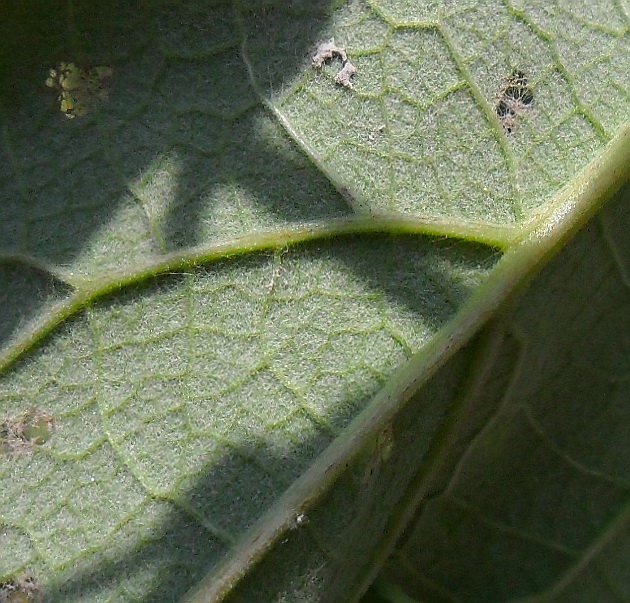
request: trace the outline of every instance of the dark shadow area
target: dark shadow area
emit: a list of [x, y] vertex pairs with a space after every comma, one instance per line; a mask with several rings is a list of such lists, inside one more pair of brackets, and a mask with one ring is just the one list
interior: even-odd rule
[[[242, 54], [243, 33], [238, 24], [240, 18], [250, 37], [254, 68], [265, 76], [260, 89], [279, 88], [310, 66], [310, 55], [325, 31], [332, 9], [330, 0], [244, 4], [239, 18], [233, 2], [72, 2], [3, 2], [0, 29], [0, 112], [2, 145], [0, 167], [0, 253], [20, 254], [73, 269], [77, 261], [90, 273], [105, 271], [162, 252], [293, 222], [346, 215], [350, 212], [343, 198], [296, 146], [261, 102], [254, 90]], [[84, 69], [102, 65], [113, 68], [106, 99], [92, 99], [85, 115], [70, 119], [60, 110], [63, 90], [44, 85], [50, 70], [63, 62], [72, 62]], [[12, 282], [1, 280], [0, 287], [9, 288]]]
[[71, 289], [64, 283], [58, 280], [48, 271], [18, 259], [0, 258], [0, 281], [3, 285], [0, 289], [0, 342], [10, 342], [17, 333], [26, 329], [31, 321], [39, 316], [54, 304], [64, 299], [71, 293]]
[[[111, 588], [112, 592], [120, 588], [130, 591], [144, 603], [175, 603], [197, 584], [209, 569], [221, 560], [228, 551], [226, 545], [193, 518], [173, 505], [173, 512], [165, 517], [162, 532], [148, 535], [140, 550], [133, 549], [115, 558], [107, 553], [94, 557], [90, 556], [84, 565], [80, 563], [71, 578], [46, 591], [49, 603], [68, 602], [101, 596]], [[201, 511], [208, 511], [215, 515], [223, 509], [229, 513], [239, 509], [225, 509], [225, 493], [232, 494], [237, 502], [241, 496], [256, 501], [263, 512], [284, 489], [270, 476], [255, 466], [267, 463], [271, 466], [287, 463], [286, 459], [280, 459], [270, 456], [262, 442], [227, 450], [220, 465], [198, 480], [194, 491], [187, 493], [187, 503]], [[159, 568], [159, 580], [149, 588], [144, 588], [141, 581], [152, 568]], [[250, 480], [255, 472], [269, 489], [252, 490]], [[244, 459], [256, 459], [255, 464], [244, 465]], [[135, 527], [129, 525], [129, 532]]]
[[[2, 249], [31, 254], [59, 263], [70, 263], [94, 234], [115, 219], [120, 204], [138, 204], [149, 223], [147, 233], [164, 232], [166, 248], [194, 245], [218, 236], [233, 236], [244, 214], [251, 213], [251, 220], [240, 224], [244, 228], [343, 215], [347, 210], [343, 201], [321, 173], [304, 157], [261, 104], [251, 84], [241, 52], [242, 37], [231, 1], [179, 6], [172, 3], [77, 3], [68, 17], [66, 2], [14, 6], [4, 17], [0, 35], [4, 48], [1, 70], [4, 115], [5, 157], [0, 170]], [[243, 24], [252, 26], [255, 43], [268, 45], [253, 51], [264, 53], [268, 64], [258, 66], [278, 87], [309, 66], [309, 57], [329, 17], [331, 1], [302, 1], [282, 9], [269, 5], [243, 14]], [[44, 86], [49, 69], [64, 61], [74, 61], [79, 66], [107, 65], [114, 69], [107, 100], [93, 102], [85, 116], [69, 119], [60, 111], [56, 91]], [[214, 207], [233, 190], [228, 208]], [[126, 191], [138, 189], [135, 201]]]
[[[453, 317], [479, 284], [481, 275], [491, 270], [501, 257], [501, 253], [483, 245], [443, 239], [415, 236], [375, 235], [371, 237], [350, 238], [351, 243], [336, 251], [339, 257], [360, 279], [364, 280], [387, 300], [404, 305], [431, 331], [437, 330]], [[369, 253], [360, 251], [363, 246], [370, 247]]]
[[[320, 585], [321, 600], [332, 603], [343, 600], [344, 587], [349, 579], [356, 580], [369, 558], [356, 565], [356, 559], [387, 531], [389, 514], [382, 512], [387, 507], [394, 508], [403, 489], [398, 482], [409, 477], [397, 477], [396, 468], [401, 462], [418, 465], [448, 412], [448, 400], [440, 400], [454, 395], [461, 382], [463, 365], [459, 363], [438, 375], [419, 407], [410, 406], [396, 423], [393, 432], [398, 439], [403, 434], [410, 442], [396, 441], [398, 454], [385, 466], [368, 459], [367, 465], [374, 464], [369, 476], [365, 469], [366, 459], [349, 469], [351, 477], [322, 501], [322, 507], [310, 508], [303, 525], [298, 523], [296, 509], [296, 527], [275, 544], [282, 554], [264, 562], [247, 575], [228, 598], [229, 602], [272, 601], [271, 595], [292, 588], [309, 594], [310, 580], [330, 578], [332, 590], [325, 587], [325, 581]], [[148, 536], [140, 549], [134, 549], [114, 559], [114, 555], [90, 557], [70, 578], [47, 592], [49, 603], [79, 601], [121, 588], [132, 591], [142, 603], [175, 603], [181, 600], [227, 552], [226, 546], [188, 515], [177, 509], [164, 518], [162, 532]], [[261, 515], [284, 490], [283, 484], [256, 467], [281, 468], [299, 476], [309, 455], [313, 458], [329, 443], [323, 435], [319, 440], [308, 440], [282, 457], [272, 454], [264, 442], [252, 442], [227, 451], [220, 464], [198, 479], [193, 490], [186, 493], [186, 503], [205, 514], [215, 515], [225, 509], [225, 493], [231, 495], [236, 504], [245, 497], [259, 505]], [[142, 589], [142, 576], [149, 568], [159, 567], [159, 581], [149, 589]], [[257, 472], [260, 489], [252, 489], [250, 479]], [[440, 376], [448, 379], [449, 386], [445, 391], [440, 384]], [[133, 532], [133, 522], [126, 531]], [[244, 471], [244, 460], [250, 467]]]
[[[9, 2], [0, 30], [0, 91], [2, 95], [4, 154], [0, 167], [0, 253], [32, 255], [44, 261], [72, 265], [101, 233], [127, 215], [124, 231], [107, 235], [116, 243], [103, 249], [110, 266], [141, 256], [250, 232], [259, 227], [345, 215], [349, 211], [341, 195], [295, 146], [257, 99], [244, 64], [233, 2], [185, 3], [120, 2], [115, 3]], [[178, 601], [229, 548], [190, 515], [173, 505], [173, 513], [164, 517], [161, 532], [144, 533], [132, 522], [128, 527], [130, 543], [140, 530], [141, 544], [91, 557], [49, 595], [52, 603], [86, 598], [120, 586], [143, 603]], [[322, 244], [291, 249], [282, 267], [288, 272], [299, 254], [331, 254], [378, 295], [404, 305], [426, 328], [436, 329], [451, 317], [472, 286], [464, 279], [454, 281], [433, 266], [431, 259], [441, 253], [444, 265], [493, 262], [492, 252], [484, 248], [407, 237], [348, 238], [346, 246]], [[201, 515], [230, 521], [220, 528], [239, 535], [258, 518], [238, 516], [240, 500], [253, 501], [261, 515], [329, 444], [333, 436], [320, 430], [279, 456], [265, 441], [251, 441], [225, 448], [211, 468], [181, 489], [183, 504]], [[280, 0], [243, 9], [242, 22], [249, 27], [246, 49], [263, 91], [272, 94], [309, 66], [311, 52], [326, 32], [333, 1], [301, 0], [288, 3]], [[61, 61], [113, 67], [110, 98], [93, 106], [87, 116], [68, 120], [60, 111], [56, 93], [43, 85], [49, 69]], [[327, 419], [342, 430], [381, 386], [375, 379], [373, 390], [339, 404]], [[8, 295], [8, 303], [33, 290], [27, 275], [16, 278], [21, 266], [0, 273], [0, 287], [9, 289], [23, 277], [27, 283]], [[48, 299], [56, 284], [37, 274], [34, 299]], [[19, 316], [11, 319], [12, 328], [41, 311], [43, 301], [24, 305]], [[143, 581], [145, 570], [160, 567], [159, 583], [149, 589]], [[168, 276], [146, 287], [169, 286]], [[116, 297], [132, 300], [134, 291], [127, 291]], [[9, 336], [0, 330], [0, 345]], [[137, 225], [131, 235], [127, 224]]]
[[[299, 444], [289, 445], [285, 439], [281, 455], [273, 439], [268, 442], [257, 436], [247, 439], [240, 430], [231, 445], [221, 444], [219, 459], [215, 454], [208, 469], [178, 486], [180, 499], [171, 505], [172, 512], [165, 514], [159, 531], [153, 526], [145, 536], [141, 519], [132, 519], [113, 540], [130, 541], [129, 550], [116, 543], [115, 551], [105, 550], [78, 563], [70, 576], [48, 592], [50, 603], [63, 601], [67, 603], [107, 591], [107, 585], [131, 591], [144, 603], [177, 602], [211, 567], [219, 562], [230, 549], [225, 540], [202, 525], [195, 517], [201, 517], [224, 533], [241, 536], [315, 460], [335, 436], [303, 417], [307, 430]], [[435, 329], [448, 320], [470, 291], [468, 280], [430, 269], [433, 264], [458, 262], [461, 269], [492, 261], [492, 251], [477, 246], [405, 236], [345, 237], [341, 242], [320, 242], [302, 245], [288, 250], [282, 278], [303, 277], [298, 268], [292, 269], [291, 260], [302, 261], [306, 265], [332, 260], [367, 284], [368, 294], [404, 305], [426, 329]], [[338, 431], [344, 429], [382, 386], [382, 381], [374, 376], [359, 396], [349, 396], [328, 408], [326, 419]], [[185, 284], [186, 274], [161, 277], [98, 302], [106, 307], [112, 304], [117, 309], [133, 304], [140, 294], [150, 297], [152, 291], [171, 291]], [[355, 519], [355, 507], [340, 503], [341, 514], [338, 525], [323, 539], [330, 542], [314, 558], [319, 563], [334, 558], [335, 549], [342, 549]], [[258, 275], [260, 267], [269, 265], [269, 254], [262, 253], [220, 262], [199, 269], [199, 271], [223, 273], [238, 264], [242, 270], [252, 269]], [[313, 534], [306, 529], [291, 531], [287, 547], [295, 547], [296, 554], [287, 556], [287, 563], [295, 570], [303, 561], [296, 552], [313, 547]], [[355, 483], [340, 497], [361, 500], [367, 496], [365, 475], [360, 467]], [[415, 417], [418, 424], [427, 424], [429, 431], [437, 428], [443, 415], [428, 404], [426, 415]], [[200, 331], [202, 339], [194, 339], [194, 345], [210, 367], [212, 338], [203, 343], [204, 332]], [[231, 413], [219, 399], [187, 403], [210, 405], [212, 414]], [[142, 581], [143, 572], [152, 567], [159, 568], [159, 580], [149, 588]], [[107, 360], [104, 349], [99, 356], [100, 366], [114, 367], [114, 378], [123, 379], [123, 367]], [[108, 432], [116, 438], [127, 438], [125, 423], [117, 421], [117, 429], [108, 424]], [[256, 418], [257, 406], [244, 398], [245, 415]], [[150, 399], [134, 398], [131, 405], [140, 408], [153, 403]], [[210, 370], [198, 376], [212, 386], [214, 376]], [[292, 325], [268, 325], [269, 330], [294, 329]], [[159, 371], [145, 379], [171, 379]], [[373, 507], [362, 507], [361, 521], [368, 521], [366, 514]], [[147, 328], [154, 338], [160, 335], [145, 325], [140, 328], [142, 334]], [[244, 309], [234, 308], [246, 323]], [[277, 293], [283, 295], [283, 282], [278, 282]], [[92, 318], [92, 327], [98, 331], [98, 321]], [[268, 295], [263, 277], [260, 288]], [[310, 362], [316, 366], [322, 360], [311, 358]], [[317, 568], [310, 567], [303, 570], [308, 574]], [[451, 381], [456, 388], [459, 377]], [[111, 375], [102, 378], [109, 383]]]

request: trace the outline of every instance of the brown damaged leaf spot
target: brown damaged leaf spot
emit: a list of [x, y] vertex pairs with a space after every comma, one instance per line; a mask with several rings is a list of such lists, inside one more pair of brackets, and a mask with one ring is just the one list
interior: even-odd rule
[[21, 576], [12, 578], [0, 583], [0, 603], [33, 603], [42, 601], [42, 591], [40, 583], [30, 571], [26, 571]]
[[350, 61], [347, 54], [346, 49], [336, 45], [333, 38], [329, 41], [321, 43], [318, 47], [315, 55], [313, 58], [313, 64], [315, 68], [322, 68], [324, 64], [337, 58], [341, 60], [342, 64], [342, 69], [335, 75], [335, 83], [350, 89], [353, 87], [352, 77], [357, 73], [357, 69]]
[[334, 39], [332, 39], [326, 42], [322, 42], [317, 49], [316, 54], [313, 58], [313, 65], [318, 68], [320, 68], [328, 61], [338, 57], [345, 63], [348, 59], [347, 54], [345, 49], [340, 47], [335, 44]]
[[494, 105], [496, 114], [506, 133], [511, 134], [516, 130], [520, 117], [525, 114], [530, 113], [534, 107], [534, 96], [528, 82], [528, 78], [524, 71], [516, 69], [507, 77], [496, 96]]
[[356, 73], [357, 71], [353, 64], [348, 60], [347, 60], [342, 68], [335, 77], [335, 82], [347, 88], [352, 88], [353, 86], [351, 79]]
[[32, 454], [35, 450], [48, 442], [52, 436], [55, 428], [55, 422], [53, 416], [39, 409], [29, 408], [16, 416], [5, 418], [0, 425], [0, 452], [6, 457], [12, 458], [18, 456]]

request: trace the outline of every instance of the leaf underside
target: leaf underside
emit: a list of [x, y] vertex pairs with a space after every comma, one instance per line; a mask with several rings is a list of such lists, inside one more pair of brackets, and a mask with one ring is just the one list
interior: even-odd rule
[[[347, 601], [359, 599], [378, 572], [419, 601], [620, 601], [628, 598], [629, 494], [630, 247], [627, 186], [517, 297], [516, 293], [624, 181], [628, 156], [629, 17], [620, 4], [566, 2], [550, 10], [535, 2], [418, 3], [394, 0], [262, 2], [172, 1], [148, 3], [23, 2], [8, 9], [0, 27], [0, 308], [0, 601], [26, 574], [51, 601], [179, 601], [262, 601]], [[358, 71], [343, 86], [335, 81], [342, 64], [337, 55], [316, 68], [311, 61], [319, 45], [334, 39]]]

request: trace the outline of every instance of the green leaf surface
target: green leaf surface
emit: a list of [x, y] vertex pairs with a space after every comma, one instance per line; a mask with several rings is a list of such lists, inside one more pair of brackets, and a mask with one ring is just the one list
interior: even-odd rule
[[623, 601], [630, 592], [630, 470], [629, 434], [630, 302], [626, 233], [618, 227], [628, 223], [629, 186], [548, 265], [516, 307], [487, 330], [478, 351], [483, 368], [462, 395], [459, 424], [450, 431], [448, 450], [417, 483], [411, 497], [419, 502], [412, 525], [387, 564], [385, 573], [418, 601]]
[[[551, 9], [538, 3], [361, 1], [172, 1], [146, 3], [25, 2], [6, 8], [0, 28], [0, 283], [0, 599], [28, 573], [51, 601], [339, 601], [360, 599], [393, 550], [385, 576], [418, 600], [575, 600], [627, 598], [628, 478], [624, 447], [628, 437], [628, 188], [564, 250], [518, 301], [519, 291], [624, 182], [630, 160], [628, 11], [620, 4], [566, 2]], [[332, 39], [358, 70], [346, 87], [334, 82], [343, 62], [337, 56], [317, 69], [312, 57]], [[500, 113], [517, 77], [533, 105]]]

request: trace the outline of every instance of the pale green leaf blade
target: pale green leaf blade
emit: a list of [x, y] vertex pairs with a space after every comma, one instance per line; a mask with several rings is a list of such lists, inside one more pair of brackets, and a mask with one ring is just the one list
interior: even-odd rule
[[[536, 7], [497, 7], [494, 3], [433, 7], [430, 14], [407, 14], [393, 3], [329, 2], [163, 2], [144, 6], [23, 4], [8, 11], [2, 44], [2, 133], [4, 161], [0, 167], [0, 260], [7, 311], [2, 316], [2, 474], [0, 583], [30, 568], [55, 601], [178, 601], [190, 587], [202, 586], [195, 600], [297, 600], [347, 600], [361, 595], [406, 520], [416, 476], [435, 454], [457, 455], [444, 444], [459, 387], [470, 378], [469, 351], [455, 357], [430, 381], [417, 403], [405, 402], [600, 205], [621, 180], [627, 156], [627, 19], [618, 7], [572, 7], [550, 17]], [[519, 118], [519, 128], [508, 136], [497, 119], [492, 97], [522, 60], [535, 93], [537, 110]], [[318, 44], [335, 36], [360, 67], [351, 90], [336, 86], [333, 65], [316, 72], [311, 61]], [[55, 75], [52, 88], [44, 85], [49, 68], [68, 72], [69, 91]], [[112, 69], [106, 93], [85, 82]], [[42, 443], [35, 439], [51, 420], [55, 427]], [[465, 239], [471, 243], [424, 238], [427, 234]]]
[[[269, 65], [276, 57], [261, 50], [268, 43], [262, 27], [248, 27], [246, 48], [261, 87], [271, 91], [273, 107], [308, 154], [334, 178], [356, 209], [382, 213], [397, 212], [417, 216], [507, 224], [529, 218], [580, 169], [590, 162], [627, 119], [628, 91], [627, 78], [630, 68], [627, 16], [617, 4], [603, 5], [591, 11], [582, 6], [549, 14], [543, 6], [514, 6], [478, 1], [450, 3], [382, 2], [348, 2], [335, 11], [328, 34], [358, 68], [351, 91], [333, 83], [340, 59], [321, 69], [311, 68], [289, 88], [269, 77]], [[496, 99], [505, 92], [506, 80], [515, 69], [524, 72], [532, 98], [525, 108], [513, 105], [512, 132], [500, 118]], [[275, 18], [278, 12], [265, 7], [246, 13], [245, 25]]]
[[[397, 367], [427, 342], [452, 316], [493, 267], [499, 255], [480, 247], [403, 238], [372, 237], [362, 241], [340, 236], [336, 241], [231, 259], [134, 287], [90, 306], [58, 330], [47, 343], [3, 376], [2, 407], [6, 417], [19, 417], [26, 404], [52, 414], [56, 426], [50, 443], [41, 453], [13, 455], [3, 466], [2, 519], [9, 532], [23, 533], [22, 556], [12, 546], [1, 549], [4, 572], [28, 566], [52, 584], [59, 583], [55, 597], [68, 601], [92, 591], [106, 574], [112, 588], [134, 592], [134, 584], [160, 580], [159, 590], [174, 599], [184, 593], [201, 571], [216, 563], [370, 400]], [[171, 585], [160, 582], [184, 563], [189, 575]], [[91, 296], [96, 299], [108, 291], [105, 286]], [[112, 567], [126, 570], [115, 579]], [[114, 549], [121, 558], [109, 559]]]

